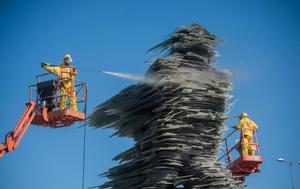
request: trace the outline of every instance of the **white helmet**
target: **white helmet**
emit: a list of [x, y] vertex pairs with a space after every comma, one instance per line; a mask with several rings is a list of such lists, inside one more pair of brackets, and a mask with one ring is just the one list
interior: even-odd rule
[[248, 114], [246, 112], [242, 112], [240, 116], [241, 118], [246, 117], [248, 117]]
[[72, 59], [70, 54], [67, 54], [65, 55], [63, 61], [64, 59], [64, 62], [65, 64], [68, 59], [68, 62], [66, 63], [70, 64], [72, 63]]

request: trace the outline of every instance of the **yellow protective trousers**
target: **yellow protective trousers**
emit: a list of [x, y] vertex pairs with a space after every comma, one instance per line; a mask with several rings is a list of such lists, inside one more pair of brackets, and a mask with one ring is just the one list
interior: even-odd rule
[[249, 156], [255, 155], [254, 152], [254, 151], [251, 146], [251, 145], [253, 142], [252, 137], [248, 135], [244, 135], [244, 136], [241, 143], [242, 150], [242, 154], [243, 156], [247, 156], [251, 155]]
[[60, 110], [66, 109], [67, 103], [67, 99], [69, 96], [70, 102], [70, 109], [76, 111], [77, 111], [77, 101], [76, 92], [73, 86], [71, 87], [67, 87], [69, 88], [63, 87], [60, 89], [60, 96], [61, 94], [60, 101]]

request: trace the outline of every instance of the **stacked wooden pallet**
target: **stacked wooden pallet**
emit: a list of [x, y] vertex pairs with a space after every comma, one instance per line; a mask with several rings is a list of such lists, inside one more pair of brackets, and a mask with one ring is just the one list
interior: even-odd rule
[[149, 50], [156, 52], [164, 52], [165, 56], [154, 61], [145, 76], [152, 82], [142, 82], [125, 89], [118, 94], [97, 107], [89, 119], [92, 126], [97, 127], [112, 127], [116, 129], [115, 135], [131, 137], [135, 140], [135, 146], [113, 158], [120, 161], [119, 165], [109, 170], [104, 174], [111, 180], [99, 187], [101, 188], [126, 189], [160, 189], [187, 188], [242, 188], [242, 183], [233, 179], [229, 170], [225, 168], [216, 160], [220, 145], [221, 135], [224, 127], [225, 111], [227, 107], [226, 100], [230, 97], [228, 93], [232, 87], [228, 79], [228, 72], [216, 69], [213, 65], [215, 53], [214, 48], [219, 42], [216, 38], [200, 25], [195, 24], [191, 26], [180, 28], [172, 34], [170, 38]]

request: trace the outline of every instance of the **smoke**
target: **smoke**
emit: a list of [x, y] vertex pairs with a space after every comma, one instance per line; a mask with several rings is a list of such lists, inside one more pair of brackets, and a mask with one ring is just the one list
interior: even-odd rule
[[232, 79], [233, 78], [235, 82], [244, 82], [248, 80], [249, 78], [249, 69], [243, 66], [239, 66], [241, 67], [236, 67], [231, 69], [231, 70], [233, 74], [232, 77], [233, 75]]

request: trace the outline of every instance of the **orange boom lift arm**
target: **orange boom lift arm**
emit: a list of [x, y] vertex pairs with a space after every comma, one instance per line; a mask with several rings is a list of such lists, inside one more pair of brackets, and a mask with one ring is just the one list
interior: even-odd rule
[[0, 143], [0, 157], [4, 155], [5, 153], [13, 151], [19, 144], [27, 130], [30, 124], [37, 126], [45, 127], [58, 128], [64, 127], [72, 125], [75, 121], [82, 121], [86, 119], [87, 91], [87, 86], [85, 82], [80, 81], [76, 80], [74, 84], [74, 88], [76, 91], [77, 105], [79, 105], [80, 111], [76, 111], [68, 109], [60, 110], [59, 107], [60, 98], [62, 97], [60, 94], [60, 81], [57, 79], [52, 79], [44, 81], [40, 79], [53, 74], [48, 74], [37, 75], [37, 84], [30, 86], [30, 99], [28, 103], [26, 103], [26, 108], [14, 130], [10, 132], [6, 135], [5, 140], [3, 144]]
[[26, 104], [26, 108], [18, 123], [15, 128], [12, 132], [8, 133], [5, 139], [5, 143], [0, 146], [0, 156], [3, 156], [5, 152], [10, 152], [14, 150], [18, 145], [26, 132], [29, 126], [34, 118], [36, 114], [34, 111], [34, 110], [36, 106], [36, 102], [32, 101], [31, 101]]

